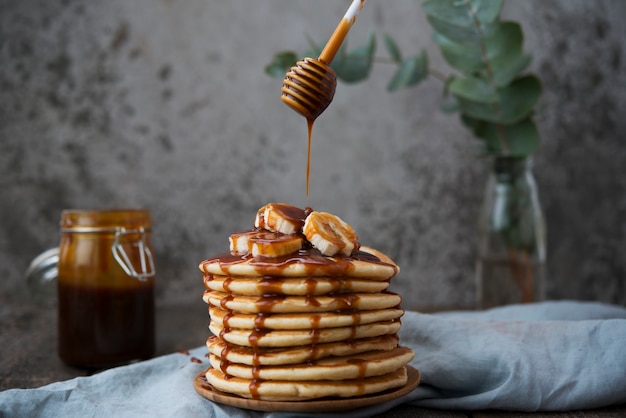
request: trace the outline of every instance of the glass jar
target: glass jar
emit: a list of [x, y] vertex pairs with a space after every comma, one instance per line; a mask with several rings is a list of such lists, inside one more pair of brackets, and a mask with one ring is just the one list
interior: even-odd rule
[[478, 253], [476, 268], [477, 292], [477, 308], [482, 309], [508, 304], [525, 303], [544, 300], [545, 295], [546, 232], [544, 219], [532, 170], [532, 161], [526, 158], [516, 157], [495, 157], [486, 187], [483, 204], [479, 220]]
[[154, 354], [155, 343], [154, 292], [155, 270], [150, 240], [151, 218], [148, 210], [123, 209], [117, 210], [64, 210], [61, 219], [61, 240], [59, 249], [57, 289], [58, 303], [58, 354], [66, 364], [88, 368], [103, 368], [149, 358]]
[[32, 260], [25, 273], [26, 284], [30, 294], [37, 303], [43, 306], [52, 308], [56, 306], [58, 268], [57, 270], [59, 248], [55, 247], [45, 251]]

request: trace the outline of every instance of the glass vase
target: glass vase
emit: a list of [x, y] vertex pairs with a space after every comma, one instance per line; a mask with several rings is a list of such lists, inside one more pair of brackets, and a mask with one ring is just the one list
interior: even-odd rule
[[532, 170], [532, 160], [528, 158], [514, 157], [494, 157], [486, 188], [479, 221], [478, 252], [476, 267], [477, 293], [477, 308], [483, 309], [510, 304], [527, 303], [544, 300], [545, 295], [546, 233], [545, 223]]

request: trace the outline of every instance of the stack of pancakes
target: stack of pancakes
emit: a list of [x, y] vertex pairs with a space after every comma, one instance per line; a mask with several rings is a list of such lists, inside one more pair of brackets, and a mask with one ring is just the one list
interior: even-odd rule
[[[306, 244], [299, 251], [277, 257], [268, 257], [229, 253], [203, 261], [200, 265], [206, 289], [202, 298], [209, 306], [211, 336], [207, 340], [211, 367], [206, 372], [206, 380], [218, 391], [258, 400], [291, 401], [328, 397], [354, 397], [373, 394], [406, 385], [407, 380], [406, 364], [413, 358], [412, 350], [398, 346], [397, 332], [401, 325], [400, 319], [404, 312], [400, 307], [401, 297], [386, 290], [390, 280], [398, 271], [398, 267], [385, 255], [371, 248], [361, 247], [348, 255], [325, 256], [312, 246]], [[245, 233], [260, 232], [258, 228]]]

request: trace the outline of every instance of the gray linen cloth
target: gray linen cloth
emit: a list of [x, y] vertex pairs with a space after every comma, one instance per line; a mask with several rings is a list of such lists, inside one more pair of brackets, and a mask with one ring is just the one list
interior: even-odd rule
[[89, 377], [80, 377], [34, 389], [12, 389], [0, 392], [0, 416], [59, 417], [142, 417], [290, 417], [294, 416], [365, 417], [384, 412], [404, 402], [421, 407], [460, 410], [496, 409], [526, 411], [558, 411], [586, 409], [626, 403], [626, 308], [593, 302], [562, 301], [510, 306], [477, 312], [454, 312], [428, 315], [415, 312], [406, 312], [400, 334], [401, 344], [415, 350], [415, 359], [410, 363], [422, 373], [421, 386], [405, 396], [390, 402], [349, 412], [318, 414], [262, 413], [213, 403], [197, 394], [192, 386], [195, 376], [207, 368], [206, 349], [203, 345], [186, 353], [176, 353], [105, 371]]

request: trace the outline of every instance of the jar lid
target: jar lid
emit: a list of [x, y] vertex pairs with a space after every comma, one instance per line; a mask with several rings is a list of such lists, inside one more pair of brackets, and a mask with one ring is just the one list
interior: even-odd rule
[[60, 226], [63, 232], [115, 232], [118, 228], [123, 228], [128, 231], [138, 230], [145, 231], [149, 231], [152, 223], [150, 211], [145, 209], [119, 209], [97, 210], [78, 210], [72, 209], [62, 211]]

